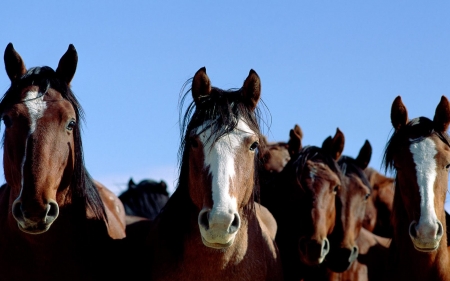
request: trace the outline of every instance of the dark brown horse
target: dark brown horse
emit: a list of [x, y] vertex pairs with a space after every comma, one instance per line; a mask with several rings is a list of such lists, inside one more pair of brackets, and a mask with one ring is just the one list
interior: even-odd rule
[[260, 80], [255, 71], [251, 70], [242, 87], [238, 90], [225, 91], [218, 88], [212, 87], [205, 68], [200, 68], [192, 79], [192, 96], [194, 101], [188, 106], [183, 122], [183, 140], [180, 149], [181, 158], [179, 183], [176, 190], [155, 222], [155, 227], [149, 239], [151, 255], [151, 275], [153, 280], [282, 280], [282, 270], [277, 247], [273, 239], [275, 233], [268, 231], [273, 227], [265, 225], [275, 223], [269, 212], [254, 201], [254, 193], [257, 183], [258, 146], [262, 137], [259, 127], [257, 104], [260, 98]]
[[[371, 158], [372, 150], [369, 142], [367, 140], [355, 159], [348, 156], [342, 156], [338, 162], [344, 176], [342, 180], [343, 182], [342, 187], [338, 192], [336, 208], [337, 217], [335, 229], [330, 236], [330, 240], [331, 248], [326, 260], [327, 267], [333, 271], [338, 272], [342, 272], [348, 269], [358, 256], [358, 247], [356, 241], [363, 223], [367, 201], [371, 193], [371, 187], [363, 171], [367, 166]], [[329, 141], [330, 138], [323, 143], [325, 147]]]
[[335, 160], [339, 157], [344, 145], [344, 139], [341, 133], [332, 143], [334, 150], [330, 151], [314, 146], [301, 147], [301, 134], [297, 134], [298, 130], [294, 129], [290, 133], [289, 150], [298, 153], [292, 153], [290, 160], [278, 176], [276, 183], [270, 187], [271, 195], [266, 197], [265, 204], [277, 220], [278, 228], [276, 240], [279, 247], [284, 269], [285, 280], [299, 280], [310, 274], [310, 269], [316, 267], [324, 261], [330, 248], [330, 244], [327, 237], [332, 231], [335, 223], [335, 210], [336, 193], [341, 185], [339, 169]]
[[391, 108], [391, 121], [395, 130], [386, 147], [384, 162], [387, 169], [394, 169], [396, 172], [395, 191], [393, 209], [393, 217], [394, 233], [390, 249], [390, 270], [387, 277], [393, 280], [450, 280], [450, 266], [449, 249], [447, 245], [446, 218], [444, 204], [448, 187], [448, 173], [450, 165], [450, 139], [446, 132], [450, 123], [450, 105], [448, 99], [443, 95], [437, 107], [433, 120], [424, 117], [420, 117], [409, 120], [407, 110], [399, 95], [394, 101]]
[[0, 110], [5, 129], [3, 162], [6, 185], [0, 189], [0, 265], [1, 279], [8, 280], [96, 280], [114, 275], [114, 271], [104, 270], [103, 266], [115, 264], [119, 259], [111, 258], [117, 254], [113, 249], [112, 238], [125, 238], [123, 206], [115, 195], [99, 183], [93, 181], [84, 166], [81, 139], [82, 110], [69, 86], [75, 72], [77, 63], [77, 53], [72, 44], [62, 57], [56, 71], [46, 66], [26, 69], [22, 59], [10, 43], [6, 48], [4, 56], [6, 71], [11, 81], [11, 85], [0, 102]]

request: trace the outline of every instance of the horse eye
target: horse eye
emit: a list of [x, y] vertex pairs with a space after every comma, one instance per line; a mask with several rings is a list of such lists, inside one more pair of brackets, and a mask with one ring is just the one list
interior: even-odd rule
[[198, 143], [197, 139], [195, 137], [191, 137], [190, 139], [189, 137], [189, 144], [192, 146], [190, 147], [197, 148], [199, 146]]
[[364, 200], [367, 200], [369, 198], [370, 194], [366, 194]]
[[71, 120], [67, 126], [67, 128], [66, 126], [67, 130], [72, 131], [75, 126], [76, 126], [76, 122], [73, 120]]
[[3, 122], [6, 128], [8, 128], [12, 126], [12, 121], [10, 117], [6, 115], [5, 115], [2, 117], [3, 121]]
[[445, 170], [449, 170], [450, 168], [450, 164], [447, 164], [445, 168], [447, 169]]
[[339, 189], [339, 185], [337, 185], [333, 188], [333, 192], [336, 193], [337, 193], [337, 192]]
[[250, 151], [253, 151], [257, 149], [255, 148], [257, 148], [259, 144], [256, 140], [250, 147]]

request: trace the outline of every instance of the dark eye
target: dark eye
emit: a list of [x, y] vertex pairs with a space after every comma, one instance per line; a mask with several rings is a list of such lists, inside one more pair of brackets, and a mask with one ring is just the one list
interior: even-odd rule
[[337, 185], [333, 188], [333, 192], [336, 193], [337, 193], [337, 192], [339, 189], [339, 185]]
[[447, 164], [445, 168], [447, 169], [445, 170], [449, 170], [450, 168], [450, 164]]
[[76, 126], [76, 122], [73, 120], [71, 120], [67, 126], [67, 128], [66, 126], [67, 130], [72, 131], [75, 126]]
[[370, 194], [366, 194], [364, 200], [367, 200], [369, 198]]
[[255, 151], [257, 148], [259, 144], [258, 142], [254, 142], [250, 147], [250, 151]]
[[190, 139], [189, 137], [189, 143], [191, 147], [196, 148], [199, 146], [198, 141], [195, 137], [191, 137]]
[[12, 121], [10, 117], [6, 115], [5, 115], [2, 117], [3, 121], [3, 122], [6, 128], [8, 128], [12, 126]]

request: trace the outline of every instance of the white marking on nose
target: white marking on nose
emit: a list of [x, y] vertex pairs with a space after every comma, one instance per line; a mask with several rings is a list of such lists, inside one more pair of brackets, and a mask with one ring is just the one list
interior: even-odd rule
[[419, 191], [421, 196], [420, 206], [421, 212], [418, 224], [422, 224], [435, 225], [438, 220], [435, 212], [434, 203], [434, 184], [437, 173], [435, 168], [437, 167], [435, 157], [437, 153], [435, 142], [428, 138], [424, 138], [423, 140], [411, 144], [410, 148], [416, 167], [416, 174], [419, 187]]
[[239, 120], [237, 127], [233, 131], [219, 139], [211, 147], [211, 141], [209, 137], [211, 134], [211, 129], [207, 129], [204, 133], [200, 134], [200, 138], [203, 144], [205, 159], [205, 167], [208, 167], [212, 177], [212, 186], [213, 212], [217, 211], [221, 212], [232, 213], [237, 212], [237, 198], [230, 196], [230, 188], [232, 184], [231, 180], [234, 178], [236, 172], [235, 169], [235, 161], [236, 151], [241, 145], [246, 137], [250, 136], [255, 134], [244, 121]]

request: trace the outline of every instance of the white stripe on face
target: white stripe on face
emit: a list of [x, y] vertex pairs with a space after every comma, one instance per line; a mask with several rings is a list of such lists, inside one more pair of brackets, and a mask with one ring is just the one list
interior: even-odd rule
[[437, 218], [434, 207], [434, 184], [436, 176], [437, 177], [435, 156], [437, 153], [436, 147], [434, 141], [428, 138], [426, 138], [409, 146], [416, 166], [416, 174], [421, 197], [420, 206], [421, 211], [419, 225], [422, 223], [429, 224], [436, 224]]
[[44, 94], [40, 93], [37, 91], [29, 91], [28, 93], [27, 91], [25, 98], [22, 100], [27, 108], [29, 113], [30, 119], [30, 128], [29, 135], [30, 135], [35, 131], [36, 127], [37, 120], [43, 116], [44, 112], [47, 108], [46, 103], [43, 99], [44, 99]]
[[211, 133], [210, 129], [200, 134], [200, 138], [203, 144], [205, 159], [205, 167], [209, 168], [212, 178], [212, 194], [213, 204], [212, 209], [215, 211], [230, 213], [231, 212], [237, 212], [237, 198], [230, 196], [230, 188], [233, 183], [229, 181], [235, 177], [235, 153], [246, 137], [250, 136], [255, 134], [244, 121], [239, 120], [237, 127], [231, 132], [220, 139], [211, 147], [211, 143], [207, 142]]
[[[42, 99], [44, 99], [44, 94], [40, 93], [37, 91], [28, 91], [22, 101], [28, 109], [30, 126], [27, 139], [35, 130], [38, 119], [42, 117], [47, 107], [46, 102]], [[28, 140], [26, 141], [25, 146], [24, 156], [22, 160], [21, 166], [22, 174], [21, 184], [23, 188], [23, 169], [27, 155], [26, 156]], [[22, 187], [20, 193], [22, 193]]]

